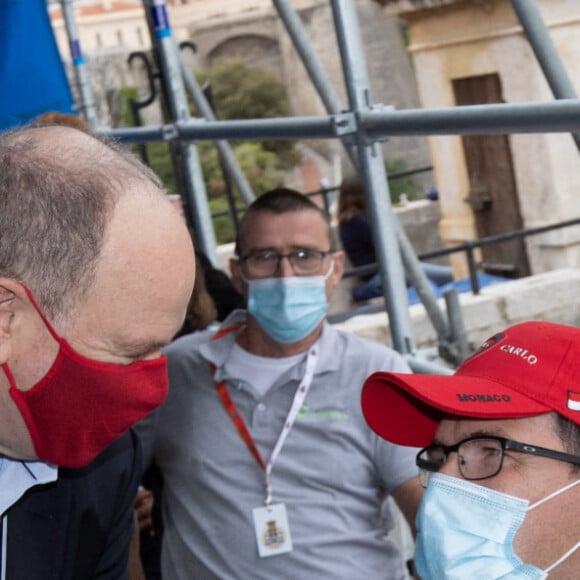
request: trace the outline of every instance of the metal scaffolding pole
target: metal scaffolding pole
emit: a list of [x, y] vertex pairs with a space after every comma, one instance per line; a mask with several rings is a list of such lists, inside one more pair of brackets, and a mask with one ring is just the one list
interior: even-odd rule
[[99, 124], [93, 95], [88, 73], [86, 60], [82, 52], [81, 47], [80, 38], [78, 33], [72, 0], [61, 0], [61, 4], [63, 16], [68, 38], [72, 63], [74, 68], [76, 81], [80, 103], [80, 109], [91, 130], [96, 130]]
[[[328, 113], [332, 115], [338, 115], [345, 109], [327, 76], [322, 65], [311, 48], [308, 36], [300, 18], [288, 0], [273, 0], [274, 5], [289, 34], [294, 46], [304, 65], [314, 86], [318, 93]], [[434, 325], [440, 334], [446, 330], [446, 324], [444, 318], [439, 309], [426, 278], [420, 275], [417, 279], [417, 272], [421, 269], [418, 261], [413, 259], [414, 251], [406, 236], [404, 230], [398, 226], [398, 236], [401, 243], [401, 249], [406, 266], [421, 298], [434, 321]], [[341, 139], [354, 167], [359, 168], [359, 161], [356, 148], [352, 144], [352, 135]], [[448, 332], [444, 332], [447, 337]]]
[[[165, 93], [169, 111], [173, 123], [172, 132], [191, 119], [181, 71], [180, 57], [170, 24], [165, 0], [144, 0], [144, 6], [148, 13], [148, 22], [151, 29], [151, 37], [157, 56], [162, 79], [166, 87]], [[185, 188], [186, 204], [194, 231], [197, 246], [210, 260], [213, 264], [217, 266], [216, 242], [196, 145], [177, 140], [178, 155]]]
[[[563, 64], [540, 12], [537, 2], [528, 0], [510, 0], [516, 14], [553, 93], [556, 99], [577, 99], [577, 94], [570, 78]], [[576, 146], [580, 151], [580, 133], [572, 133]]]
[[[385, 298], [385, 304], [389, 319], [394, 348], [404, 354], [413, 354], [416, 350], [412, 332], [412, 326], [408, 310], [404, 272], [399, 247], [395, 217], [391, 205], [390, 196], [382, 152], [379, 144], [368, 142], [364, 131], [359, 127], [356, 137], [362, 177], [367, 185], [366, 191], [370, 213], [370, 221]], [[366, 68], [366, 62], [359, 33], [357, 12], [353, 0], [331, 0], [337, 35], [351, 111], [356, 115], [371, 106], [370, 85]]]
[[[298, 54], [327, 112], [332, 115], [340, 114], [345, 109], [333, 87], [321, 63], [311, 48], [308, 36], [300, 18], [288, 0], [273, 0], [274, 6], [289, 35]], [[358, 157], [355, 148], [345, 139], [341, 139], [342, 143], [354, 167], [358, 167]]]
[[[412, 246], [391, 207], [390, 195], [382, 151], [379, 144], [375, 143], [370, 157], [373, 168], [370, 173], [375, 175], [375, 179], [382, 181], [381, 185], [386, 191], [386, 197], [382, 194], [390, 210], [390, 214], [387, 219], [390, 224], [389, 229], [393, 229], [395, 233], [402, 260], [408, 275], [414, 286], [438, 335], [440, 343], [447, 347], [451, 337], [450, 329]], [[351, 43], [351, 50], [355, 56], [345, 67], [345, 78], [358, 82], [358, 91], [356, 86], [349, 89], [349, 98], [352, 106], [353, 99], [358, 99], [358, 112], [371, 107], [370, 87], [365, 67], [361, 73], [356, 63], [364, 63], [364, 55], [358, 25], [350, 32], [351, 36], [356, 33], [358, 40], [357, 44]], [[374, 195], [376, 205], [377, 201], [377, 195], [381, 196], [381, 189], [377, 190], [377, 181], [365, 181], [369, 186], [369, 195]], [[384, 238], [385, 229], [380, 227], [377, 231], [383, 233], [378, 235], [374, 233], [374, 238], [380, 238], [383, 243], [388, 243]], [[405, 288], [404, 301], [404, 308], [407, 304]], [[352, 9], [356, 12], [355, 3], [351, 3]], [[385, 274], [381, 272], [384, 287]], [[348, 23], [352, 22], [352, 16], [348, 16]], [[412, 350], [412, 342], [409, 342], [410, 347]], [[410, 320], [404, 322], [410, 325]], [[337, 26], [337, 30], [343, 29]], [[368, 136], [363, 138], [367, 140]]]
[[178, 125], [170, 124], [159, 126], [109, 129], [100, 128], [100, 133], [113, 136], [126, 143], [165, 141], [182, 139], [191, 141], [241, 138], [248, 139], [336, 138], [347, 133], [354, 135], [358, 129], [364, 130], [368, 139], [374, 140], [385, 136], [432, 135], [448, 135], [534, 133], [570, 133], [571, 128], [580, 130], [580, 99], [544, 102], [508, 103], [425, 109], [385, 110], [373, 110], [359, 111], [356, 117], [351, 113], [329, 116], [292, 117], [208, 122], [194, 118]]
[[398, 241], [400, 247], [402, 260], [409, 277], [416, 291], [437, 334], [440, 343], [442, 347], [449, 348], [449, 344], [452, 340], [452, 333], [449, 325], [441, 309], [434, 294], [430, 283], [422, 267], [413, 247], [399, 221], [394, 215]]
[[[248, 205], [253, 201], [255, 197], [251, 188], [239, 166], [232, 150], [229, 144], [226, 140], [219, 140], [215, 143], [223, 159], [226, 171], [239, 190], [243, 200]], [[187, 90], [201, 116], [210, 121], [216, 121], [214, 113], [195, 77], [186, 65], [182, 56], [180, 54], [180, 63], [184, 81]]]
[[544, 102], [506, 103], [462, 106], [426, 109], [410, 109], [387, 113], [376, 111], [365, 111], [360, 114], [359, 123], [363, 125], [372, 138], [383, 135], [394, 136], [423, 135], [503, 134], [524, 133], [559, 132], [570, 133], [571, 130], [580, 129], [580, 99]]

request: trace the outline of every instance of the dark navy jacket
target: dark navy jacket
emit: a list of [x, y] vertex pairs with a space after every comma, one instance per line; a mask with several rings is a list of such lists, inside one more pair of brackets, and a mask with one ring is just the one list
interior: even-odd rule
[[7, 536], [6, 580], [88, 580], [97, 579], [118, 580], [127, 578], [128, 553], [133, 523], [133, 501], [138, 487], [141, 469], [141, 451], [135, 434], [130, 431], [115, 442], [86, 467], [81, 469], [59, 469], [58, 479], [53, 483], [32, 488], [6, 512], [7, 517], [5, 529]]

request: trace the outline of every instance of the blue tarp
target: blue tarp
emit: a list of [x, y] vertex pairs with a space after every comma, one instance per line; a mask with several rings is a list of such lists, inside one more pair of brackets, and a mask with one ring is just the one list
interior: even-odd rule
[[0, 0], [0, 129], [23, 124], [43, 113], [50, 111], [58, 111], [64, 113], [73, 113], [73, 99], [51, 26], [45, 0]]

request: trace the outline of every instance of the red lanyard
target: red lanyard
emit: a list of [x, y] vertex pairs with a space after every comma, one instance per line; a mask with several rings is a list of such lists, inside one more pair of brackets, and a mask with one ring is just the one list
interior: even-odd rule
[[[225, 409], [235, 426], [242, 439], [261, 468], [265, 471], [266, 467], [263, 461], [255, 443], [244, 421], [231, 397], [224, 381], [215, 384], [216, 388]], [[229, 327], [221, 329], [214, 334], [211, 340], [216, 340], [228, 334], [237, 330], [243, 326], [242, 322]], [[210, 362], [210, 367], [212, 376], [215, 374], [216, 366]]]
[[[261, 468], [266, 474], [266, 504], [271, 503], [271, 493], [270, 474], [274, 463], [297, 416], [312, 382], [317, 356], [317, 342], [308, 350], [305, 374], [296, 391], [292, 405], [280, 434], [267, 464], [265, 464], [249, 431], [243, 419], [239, 413], [230, 395], [225, 382], [216, 383], [216, 389], [226, 410], [242, 439]], [[212, 341], [220, 338], [239, 328], [241, 324], [226, 328], [219, 331], [213, 336]], [[211, 373], [215, 374], [216, 366], [210, 363]]]
[[216, 388], [219, 395], [226, 410], [242, 439], [261, 468], [265, 471], [266, 467], [263, 461], [255, 443], [242, 417], [239, 413], [230, 395], [225, 382], [216, 383]]

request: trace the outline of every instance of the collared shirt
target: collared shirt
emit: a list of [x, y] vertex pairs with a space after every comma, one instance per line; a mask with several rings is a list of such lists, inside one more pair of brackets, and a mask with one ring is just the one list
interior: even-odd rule
[[0, 517], [15, 503], [19, 500], [26, 491], [32, 487], [37, 485], [41, 485], [55, 481], [58, 475], [58, 468], [40, 461], [26, 462], [16, 460], [0, 455]]
[[[303, 577], [310, 580], [363, 578], [397, 580], [403, 577], [401, 560], [393, 541], [386, 536], [393, 522], [383, 519], [381, 498], [418, 473], [414, 461], [416, 450], [393, 445], [375, 435], [366, 424], [360, 406], [360, 392], [364, 379], [375, 370], [410, 371], [402, 356], [384, 345], [344, 333], [324, 323], [312, 385], [272, 472], [273, 501], [286, 504], [294, 548], [291, 553], [262, 559], [258, 557], [251, 510], [263, 505], [265, 476], [242, 441], [217, 394], [214, 381], [224, 381], [264, 460], [268, 460], [286, 419], [305, 368], [304, 359], [283, 373], [264, 394], [250, 382], [230, 375], [227, 364], [235, 341], [234, 332], [212, 341], [214, 331], [182, 337], [167, 349], [171, 385], [167, 402], [137, 427], [144, 444], [146, 463], [153, 458], [164, 475], [164, 576], [178, 580], [196, 577], [207, 579], [227, 578], [284, 579]], [[222, 328], [244, 321], [245, 312], [235, 312], [223, 323]], [[211, 374], [209, 362], [215, 364], [215, 377]]]

